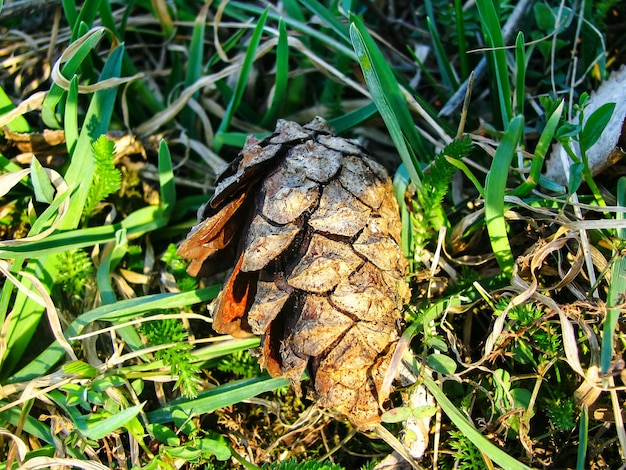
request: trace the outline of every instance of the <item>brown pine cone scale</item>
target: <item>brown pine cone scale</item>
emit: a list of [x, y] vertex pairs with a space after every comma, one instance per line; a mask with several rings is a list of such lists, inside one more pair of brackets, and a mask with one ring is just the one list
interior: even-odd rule
[[382, 386], [399, 334], [402, 309], [410, 294], [405, 280], [406, 262], [400, 250], [400, 221], [391, 181], [385, 169], [373, 160], [356, 143], [333, 135], [332, 130], [323, 119], [317, 118], [305, 126], [279, 120], [274, 134], [260, 141], [251, 136], [238, 156], [218, 179], [214, 196], [201, 212], [202, 221], [191, 232], [179, 248], [180, 255], [191, 260], [188, 270], [192, 275], [210, 275], [235, 266], [213, 306], [213, 325], [216, 332], [240, 336], [253, 334], [261, 336], [260, 362], [273, 376], [282, 375], [289, 379], [297, 393], [301, 393], [300, 381], [304, 370], [309, 371], [319, 406], [340, 413], [362, 429], [367, 429], [380, 422], [380, 405], [386, 398]]

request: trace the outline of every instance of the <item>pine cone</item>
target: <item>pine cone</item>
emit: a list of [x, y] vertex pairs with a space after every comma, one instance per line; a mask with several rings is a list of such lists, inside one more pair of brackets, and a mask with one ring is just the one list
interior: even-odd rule
[[400, 222], [391, 182], [386, 170], [372, 159], [355, 143], [334, 135], [325, 120], [317, 118], [305, 126], [279, 120], [274, 134], [261, 141], [250, 135], [241, 153], [218, 179], [214, 197], [201, 211], [202, 222], [195, 227], [179, 248], [179, 255], [192, 259], [188, 271], [191, 275], [210, 275], [235, 266], [213, 306], [213, 325], [216, 332], [240, 336], [251, 334], [261, 335], [260, 362], [272, 376], [283, 375], [289, 379], [297, 393], [301, 393], [300, 378], [308, 368], [319, 406], [341, 413], [363, 430], [380, 422], [380, 405], [386, 398], [381, 386], [398, 339], [403, 305], [408, 301], [409, 291], [405, 281], [406, 263], [400, 249]]

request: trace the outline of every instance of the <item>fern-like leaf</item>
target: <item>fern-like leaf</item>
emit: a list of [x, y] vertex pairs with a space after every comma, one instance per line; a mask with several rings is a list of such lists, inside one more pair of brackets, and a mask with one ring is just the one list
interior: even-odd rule
[[56, 267], [58, 271], [55, 281], [56, 284], [61, 286], [66, 293], [73, 297], [81, 297], [85, 288], [92, 276], [93, 272], [93, 264], [88, 254], [82, 250], [75, 249], [59, 253], [57, 257]]
[[85, 214], [88, 216], [95, 210], [98, 204], [111, 194], [119, 190], [121, 186], [121, 172], [114, 166], [114, 154], [115, 156], [114, 142], [110, 140], [104, 135], [101, 135], [92, 145], [95, 161], [95, 170], [93, 180], [89, 190], [85, 207]]
[[186, 341], [187, 333], [181, 322], [175, 319], [166, 319], [163, 320], [147, 322], [142, 325], [141, 330], [147, 340], [148, 346], [156, 346], [164, 344], [174, 343], [174, 345], [168, 348], [160, 350], [155, 353], [155, 359], [162, 360], [165, 365], [170, 367], [172, 376], [178, 376], [174, 389], [179, 389], [182, 395], [189, 398], [196, 398], [198, 389], [200, 368], [193, 361], [193, 356], [191, 352], [192, 346]]

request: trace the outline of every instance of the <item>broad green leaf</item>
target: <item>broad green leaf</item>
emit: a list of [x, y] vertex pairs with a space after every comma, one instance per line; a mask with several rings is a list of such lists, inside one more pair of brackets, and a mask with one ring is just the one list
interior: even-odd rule
[[410, 408], [406, 406], [399, 406], [386, 411], [382, 414], [381, 418], [383, 422], [388, 423], [397, 423], [405, 421], [410, 417], [412, 413]]
[[584, 124], [580, 137], [580, 144], [583, 150], [586, 151], [598, 141], [608, 124], [615, 109], [616, 103], [606, 103], [597, 109], [589, 116]]
[[523, 116], [516, 116], [510, 123], [508, 128], [498, 146], [485, 182], [485, 217], [487, 229], [494, 254], [498, 263], [504, 274], [508, 276], [512, 274], [514, 260], [507, 234], [506, 222], [504, 218], [504, 198], [508, 176], [513, 156], [516, 151], [524, 129], [524, 121]]
[[62, 368], [63, 371], [68, 374], [81, 376], [87, 378], [94, 378], [98, 373], [97, 369], [91, 365], [83, 361], [77, 360], [79, 361], [74, 361], [64, 364]]
[[584, 174], [584, 166], [585, 166], [583, 162], [575, 162], [570, 165], [569, 169], [568, 190], [569, 194], [574, 194], [578, 189], [582, 183], [583, 178]]
[[173, 430], [166, 426], [162, 424], [156, 423], [151, 423], [146, 426], [151, 435], [153, 436], [161, 442], [169, 446], [178, 446], [180, 443], [180, 439]]
[[203, 453], [207, 457], [211, 455], [215, 456], [218, 460], [223, 461], [230, 459], [231, 453], [229, 446], [224, 442], [220, 440], [207, 438], [203, 438], [199, 440], [198, 446]]
[[457, 366], [456, 361], [450, 357], [443, 354], [430, 354], [427, 358], [427, 362], [430, 367], [434, 370], [442, 374], [451, 375], [455, 373]]

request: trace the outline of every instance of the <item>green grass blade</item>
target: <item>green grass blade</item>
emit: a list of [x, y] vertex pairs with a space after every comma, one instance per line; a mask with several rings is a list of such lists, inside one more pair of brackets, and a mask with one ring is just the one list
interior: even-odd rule
[[444, 48], [440, 37], [431, 17], [427, 17], [427, 23], [433, 44], [433, 48], [442, 80], [449, 93], [451, 93], [459, 87], [459, 82], [453, 70], [447, 53]]
[[120, 428], [124, 427], [127, 423], [137, 416], [143, 408], [146, 403], [142, 403], [123, 409], [120, 411], [105, 419], [96, 420], [93, 424], [87, 422], [89, 415], [82, 417], [83, 419], [73, 420], [79, 432], [90, 439], [101, 439]]
[[161, 140], [159, 147], [158, 160], [158, 168], [160, 188], [161, 205], [163, 209], [163, 217], [169, 217], [176, 204], [176, 192], [171, 154], [168, 146], [165, 140]]
[[337, 134], [340, 134], [346, 130], [350, 129], [364, 122], [376, 114], [378, 111], [375, 103], [371, 102], [361, 107], [338, 117], [330, 119], [329, 123], [333, 128]]
[[74, 75], [72, 78], [65, 103], [65, 109], [63, 122], [66, 140], [66, 146], [69, 155], [73, 155], [79, 135], [78, 110], [78, 76]]
[[505, 46], [500, 23], [494, 4], [492, 0], [476, 0], [486, 45], [486, 46], [491, 49], [488, 53], [491, 58], [491, 64], [493, 68], [492, 81], [492, 98], [498, 100], [497, 104], [501, 119], [502, 125], [505, 130], [513, 116], [511, 98], [511, 88], [508, 73]]
[[[7, 128], [13, 132], [22, 133], [26, 133], [30, 131], [30, 127], [26, 119], [22, 116], [18, 116], [12, 120], [7, 124]], [[3, 115], [15, 109], [15, 106], [2, 87], [0, 85], [0, 115]]]
[[[310, 26], [308, 22], [301, 20], [301, 15], [297, 15], [298, 19], [294, 17], [284, 17], [285, 23], [293, 29], [302, 33], [302, 37], [307, 38], [307, 40], [314, 39], [318, 40], [330, 47], [338, 53], [355, 60], [355, 55], [348, 43], [341, 42], [334, 38]], [[247, 14], [242, 14], [242, 12], [250, 14], [261, 15], [264, 11], [264, 9], [253, 4], [234, 1], [230, 1], [224, 11], [233, 17], [246, 22], [249, 18]], [[281, 15], [270, 11], [268, 18], [278, 22]]]
[[523, 132], [524, 126], [523, 116], [516, 116], [510, 123], [495, 153], [492, 164], [485, 183], [485, 216], [487, 229], [494, 254], [499, 265], [505, 275], [511, 276], [513, 268], [514, 260], [507, 233], [506, 222], [504, 218], [504, 199], [508, 175], [513, 157], [515, 153]]
[[[614, 338], [617, 325], [620, 315], [620, 307], [615, 307], [623, 303], [623, 296], [626, 291], [626, 256], [617, 255], [611, 267], [611, 278], [609, 286], [607, 302], [606, 317], [604, 322], [601, 346], [601, 371], [604, 375], [609, 371], [614, 355]], [[626, 207], [626, 177], [621, 177], [618, 182], [617, 189], [617, 202], [619, 206]], [[617, 237], [623, 242], [626, 238], [626, 229], [621, 228], [617, 230]], [[619, 212], [615, 215], [617, 220], [624, 220], [626, 217], [623, 212]]]
[[363, 24], [357, 17], [352, 16], [350, 30], [351, 39], [372, 98], [388, 129], [391, 137], [410, 176], [417, 188], [421, 188], [421, 168], [415, 154], [426, 156], [427, 154], [407, 107], [398, 84], [389, 66]]
[[531, 165], [529, 176], [525, 182], [515, 189], [513, 195], [524, 197], [530, 193], [540, 181], [541, 174], [547, 153], [551, 147], [552, 141], [559, 124], [564, 108], [564, 101], [561, 101], [555, 109], [548, 119], [535, 148]]
[[159, 229], [167, 225], [167, 219], [163, 213], [163, 208], [156, 206], [147, 206], [132, 213], [119, 223], [55, 233], [43, 239], [25, 244], [19, 244], [0, 248], [0, 259], [15, 259], [34, 258], [72, 249], [84, 248], [98, 244], [111, 242], [115, 237], [116, 230], [125, 229], [129, 238], [137, 237], [144, 233]]
[[423, 377], [424, 384], [435, 399], [438, 404], [458, 429], [479, 449], [502, 468], [510, 470], [530, 470], [530, 467], [528, 467], [509, 455], [501, 449], [493, 444], [476, 430], [476, 428], [470, 423], [462, 412], [458, 410], [432, 378], [428, 377]]
[[78, 14], [78, 9], [75, 0], [62, 0], [62, 4], [65, 18], [69, 25], [71, 30], [73, 30], [77, 20]]
[[526, 65], [526, 58], [524, 40], [524, 34], [520, 31], [517, 36], [516, 41], [516, 52], [515, 56], [516, 62], [516, 78], [515, 95], [516, 115], [524, 115], [525, 91]]
[[269, 9], [266, 9], [259, 18], [250, 40], [236, 87], [233, 95], [229, 103], [224, 116], [216, 134], [216, 150], [219, 151], [221, 145], [219, 135], [225, 133], [229, 126], [236, 111], [240, 104], [247, 85], [249, 76], [253, 63], [256, 51], [260, 43], [267, 18]]
[[72, 42], [78, 38], [80, 34], [80, 28], [81, 24], [89, 28], [92, 26], [99, 10], [100, 4], [102, 0], [86, 0], [80, 7], [78, 11], [78, 16], [73, 23], [71, 40]]
[[588, 444], [588, 436], [589, 428], [588, 430], [589, 422], [588, 409], [587, 405], [583, 404], [579, 421], [579, 441], [577, 455], [577, 459], [576, 470], [584, 470], [587, 468], [586, 463], [586, 456]]
[[281, 377], [274, 378], [264, 377], [257, 377], [259, 378], [236, 380], [211, 389], [201, 394], [196, 398], [192, 400], [186, 399], [181, 399], [175, 400], [158, 409], [147, 414], [151, 423], [167, 423], [172, 421], [172, 413], [176, 410], [181, 410], [192, 417], [212, 412], [216, 410], [248, 399], [263, 393], [275, 390], [279, 388], [287, 386], [290, 382], [286, 379]]
[[329, 9], [316, 0], [299, 0], [302, 5], [323, 20], [325, 26], [331, 29], [347, 43], [350, 41], [350, 37], [347, 25], [340, 21], [335, 14], [331, 13]]
[[[104, 28], [98, 28], [90, 31], [70, 46], [77, 48], [61, 69], [63, 76], [69, 79], [77, 73], [81, 64], [86, 58], [90, 52], [100, 40], [104, 32]], [[66, 91], [57, 84], [53, 84], [50, 89], [42, 105], [42, 117], [44, 124], [50, 128], [62, 128], [62, 115], [57, 113], [57, 107]]]
[[445, 156], [446, 160], [451, 164], [462, 171], [466, 176], [474, 185], [481, 197], [484, 197], [485, 192], [483, 187], [479, 180], [476, 177], [465, 163], [461, 160], [447, 156]]
[[277, 114], [286, 100], [288, 80], [289, 64], [289, 56], [288, 35], [284, 21], [281, 17], [278, 27], [279, 35], [276, 50], [276, 63], [275, 68], [276, 72], [274, 88], [274, 92], [270, 106], [262, 120], [262, 125], [267, 126], [274, 122]]
[[[187, 68], [185, 78], [185, 87], [189, 87], [199, 79], [202, 73], [204, 52], [205, 30], [205, 26], [207, 21], [208, 7], [211, 3], [206, 3], [196, 18], [193, 26], [191, 42], [189, 49], [187, 63]], [[181, 122], [183, 126], [193, 137], [194, 133], [194, 122], [195, 114], [192, 108], [187, 105], [181, 113]], [[194, 100], [199, 95], [199, 91], [194, 94]]]
[[[28, 434], [34, 436], [44, 442], [50, 444], [54, 444], [54, 436], [51, 428], [49, 424], [39, 420], [29, 415], [25, 418], [21, 415], [21, 411], [20, 407], [12, 407], [0, 413], [0, 424], [6, 428], [8, 423], [16, 427], [23, 426], [23, 431]], [[0, 406], [5, 406], [9, 404], [6, 400], [0, 400]]]

